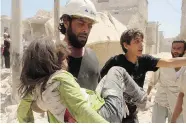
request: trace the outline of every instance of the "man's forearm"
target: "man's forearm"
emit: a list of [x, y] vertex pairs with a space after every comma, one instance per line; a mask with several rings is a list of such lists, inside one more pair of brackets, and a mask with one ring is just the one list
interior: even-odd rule
[[177, 119], [181, 113], [182, 111], [182, 107], [184, 94], [181, 92], [180, 92], [178, 96], [177, 102], [175, 107], [171, 121], [173, 123], [175, 123]]
[[157, 67], [179, 67], [186, 66], [186, 57], [177, 57], [179, 58], [165, 59], [160, 59], [158, 63], [157, 62]]

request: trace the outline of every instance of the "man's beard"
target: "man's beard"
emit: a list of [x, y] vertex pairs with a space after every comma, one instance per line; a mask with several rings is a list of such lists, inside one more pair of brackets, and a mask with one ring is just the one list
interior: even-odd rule
[[173, 58], [179, 57], [183, 57], [184, 53], [184, 52], [180, 54], [179, 53], [176, 53], [180, 55], [176, 56], [174, 56], [173, 52], [171, 52]]
[[[82, 41], [81, 41], [77, 38], [79, 37], [75, 35], [72, 30], [71, 25], [70, 26], [67, 30], [68, 42], [69, 40], [70, 45], [76, 48], [82, 48], [86, 45], [87, 41], [87, 39]], [[87, 35], [86, 36], [89, 34], [85, 33], [81, 33], [80, 35], [85, 35], [83, 36]]]

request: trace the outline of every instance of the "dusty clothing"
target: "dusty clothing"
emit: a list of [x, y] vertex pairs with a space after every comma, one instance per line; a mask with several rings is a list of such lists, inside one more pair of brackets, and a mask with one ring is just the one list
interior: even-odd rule
[[[168, 111], [166, 116], [170, 120], [171, 117], [175, 107], [178, 95], [180, 91], [180, 89], [179, 87], [182, 82], [184, 82], [183, 78], [185, 69], [183, 67], [178, 71], [176, 72], [174, 68], [160, 68], [158, 72], [156, 81], [154, 82], [152, 81], [149, 85], [153, 86], [159, 82], [159, 84], [155, 97], [155, 103], [156, 103], [160, 106], [165, 107], [163, 108], [168, 110], [166, 111]], [[158, 110], [156, 110], [160, 107], [155, 107], [155, 109], [153, 109], [153, 116], [156, 116], [151, 118], [154, 123], [156, 123], [155, 121], [159, 122], [161, 120], [156, 119], [152, 119], [159, 116]], [[166, 121], [166, 117], [165, 119], [162, 123], [164, 123], [164, 121]], [[180, 116], [183, 116], [182, 113]], [[183, 117], [179, 117], [181, 118]], [[185, 81], [186, 83], [186, 80]], [[162, 110], [163, 112], [163, 109]]]
[[[85, 92], [86, 90], [80, 88], [79, 84], [75, 81], [74, 77], [69, 73], [65, 71], [60, 71], [53, 74], [48, 82], [46, 87], [49, 86], [56, 81], [60, 81], [60, 84], [58, 88], [60, 95], [62, 106], [59, 107], [60, 111], [60, 113], [55, 115], [51, 114], [53, 113], [52, 109], [47, 111], [48, 115], [48, 119], [50, 123], [64, 122], [64, 115], [67, 107], [69, 109], [68, 110], [76, 120], [78, 122], [82, 122], [80, 123], [87, 122], [96, 122], [103, 123], [107, 122], [98, 114], [97, 114], [96, 110], [93, 110], [93, 108], [98, 109], [104, 104], [104, 100], [99, 97], [94, 91], [89, 91]], [[31, 109], [30, 107], [32, 103], [33, 100], [37, 100], [37, 97], [41, 97], [36, 90], [33, 94], [27, 95], [23, 98], [19, 106], [17, 111], [17, 115], [19, 122], [34, 122], [33, 114]], [[88, 93], [86, 92], [90, 92], [90, 98]], [[86, 101], [88, 101], [93, 104], [90, 104]], [[91, 102], [94, 101], [96, 102]]]
[[[59, 110], [57, 114], [52, 110], [48, 109], [49, 122], [64, 122], [64, 117], [66, 109], [67, 109], [77, 122], [87, 122], [85, 123], [91, 122], [91, 123], [95, 122], [99, 122], [103, 123], [106, 122], [103, 118], [110, 122], [121, 122], [125, 111], [123, 104], [124, 101], [123, 96], [123, 92], [125, 92], [132, 97], [133, 102], [137, 104], [143, 104], [145, 99], [145, 92], [139, 87], [137, 85], [123, 68], [119, 67], [114, 67], [109, 70], [107, 75], [103, 79], [98, 86], [101, 96], [97, 92], [81, 88], [74, 78], [71, 74], [65, 71], [60, 71], [55, 73], [50, 79], [46, 85], [49, 86], [56, 81], [60, 81], [60, 86], [59, 84], [58, 90], [60, 93], [61, 102], [61, 106], [57, 106]], [[25, 97], [21, 102], [18, 109], [18, 118], [20, 122], [33, 122], [33, 118], [32, 111], [29, 106], [30, 106], [33, 100], [27, 97]], [[35, 91], [35, 98], [40, 97], [37, 93], [40, 93]], [[98, 113], [101, 115], [100, 117]]]
[[[167, 107], [164, 107], [156, 103], [155, 104], [153, 107], [152, 118], [152, 123], [166, 123], [166, 118], [168, 118], [168, 123], [172, 122], [171, 121], [172, 114], [170, 112]], [[179, 116], [176, 122], [179, 123], [183, 123], [183, 116]]]
[[10, 68], [10, 56], [4, 56], [4, 59], [5, 63], [4, 61], [5, 65], [5, 68]]
[[77, 82], [79, 83], [80, 87], [85, 88], [91, 90], [95, 90], [98, 84], [98, 81], [100, 77], [99, 68], [99, 63], [95, 54], [91, 49], [87, 48], [86, 47], [84, 56], [79, 58], [75, 58], [71, 56], [69, 56], [68, 61], [68, 66], [69, 70], [68, 70], [76, 79], [77, 77]]
[[[104, 76], [104, 77], [98, 85], [98, 90], [99, 88], [99, 86], [103, 84], [102, 90], [101, 91], [101, 95], [104, 99], [105, 100], [105, 104], [103, 106], [99, 111], [100, 115], [106, 119], [108, 121], [114, 123], [114, 122], [121, 123], [124, 116], [124, 112], [126, 112], [123, 105], [126, 105], [122, 102], [126, 102], [125, 99], [125, 97], [123, 97], [123, 93], [125, 93], [129, 96], [133, 98], [130, 100], [134, 103], [140, 103], [140, 102], [144, 97], [146, 93], [138, 86], [126, 71], [124, 68], [115, 66], [117, 67], [112, 67], [108, 72], [106, 76]], [[104, 79], [105, 77], [105, 81]], [[97, 92], [97, 89], [96, 90]]]
[[4, 41], [4, 45], [3, 54], [5, 62], [5, 66], [6, 68], [10, 68], [10, 40], [9, 39], [5, 39]]
[[5, 38], [4, 43], [4, 48], [3, 55], [5, 56], [9, 56], [10, 54], [10, 42], [7, 38], [7, 41]]
[[182, 79], [183, 80], [180, 87], [181, 88], [181, 92], [185, 93], [184, 94], [183, 101], [182, 109], [184, 109], [182, 111], [184, 119], [184, 123], [186, 123], [186, 70], [183, 74]]
[[4, 65], [4, 59], [3, 55], [4, 49], [4, 45], [2, 43], [1, 48], [1, 65], [2, 69]]
[[[160, 68], [158, 74], [159, 72], [158, 83], [159, 81], [159, 86], [155, 96], [155, 102], [161, 105], [161, 106], [168, 107], [171, 113], [173, 113], [176, 102], [177, 97], [179, 93], [180, 88], [179, 87], [180, 85], [183, 81], [183, 79], [182, 79], [184, 75], [183, 76], [185, 70], [182, 67], [177, 73], [174, 68]], [[179, 72], [179, 75], [176, 75], [176, 73], [178, 74]], [[158, 82], [154, 82], [156, 83], [152, 85], [154, 85]]]

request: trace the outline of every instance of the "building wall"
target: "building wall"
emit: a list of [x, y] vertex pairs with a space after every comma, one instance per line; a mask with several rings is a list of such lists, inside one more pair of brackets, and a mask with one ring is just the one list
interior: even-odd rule
[[148, 17], [148, 4], [147, 0], [92, 0], [94, 3], [98, 11], [104, 11], [104, 10], [108, 11], [117, 19], [122, 23], [128, 27], [131, 28], [139, 28], [145, 32], [146, 31], [145, 28], [147, 23]]
[[175, 38], [165, 38], [163, 42], [162, 43], [161, 52], [171, 52], [171, 49], [172, 43]]
[[[96, 7], [98, 11], [107, 11], [119, 21], [123, 24], [127, 26], [127, 28], [138, 28], [143, 31], [144, 35], [144, 39], [146, 42], [146, 29], [148, 17], [148, 1], [146, 0], [92, 0]], [[144, 47], [144, 51], [146, 54], [146, 47]]]
[[163, 47], [164, 38], [163, 31], [159, 31], [159, 37], [158, 35], [159, 40], [157, 41], [159, 41], [157, 45], [157, 53], [163, 52], [162, 46]]
[[102, 68], [108, 60], [112, 57], [116, 55], [124, 53], [123, 52], [123, 51], [119, 42], [107, 42], [103, 43], [99, 43], [92, 45], [86, 45], [89, 47], [95, 52], [98, 59], [100, 68]]
[[182, 0], [182, 11], [181, 24], [181, 28], [180, 28], [181, 30], [180, 33], [181, 31], [180, 35], [181, 39], [185, 39], [186, 41], [186, 0]]
[[2, 15], [0, 19], [1, 27], [1, 37], [2, 37], [5, 30], [6, 29], [8, 30], [6, 32], [10, 34], [10, 24], [11, 26], [10, 18], [7, 16], [3, 15], [3, 17]]
[[146, 53], [149, 54], [157, 54], [158, 50], [157, 49], [159, 40], [158, 35], [159, 31], [158, 33], [158, 23], [156, 22], [148, 22], [146, 29], [146, 36], [147, 34], [146, 39]]

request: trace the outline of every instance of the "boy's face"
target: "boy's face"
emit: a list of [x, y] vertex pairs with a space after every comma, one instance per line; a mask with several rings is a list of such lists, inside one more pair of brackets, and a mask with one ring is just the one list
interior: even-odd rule
[[137, 57], [142, 55], [143, 49], [143, 38], [140, 36], [136, 36], [136, 37], [132, 39], [130, 44], [128, 45], [129, 44], [125, 44], [125, 46], [127, 49], [127, 53], [129, 53], [135, 56], [137, 56]]

